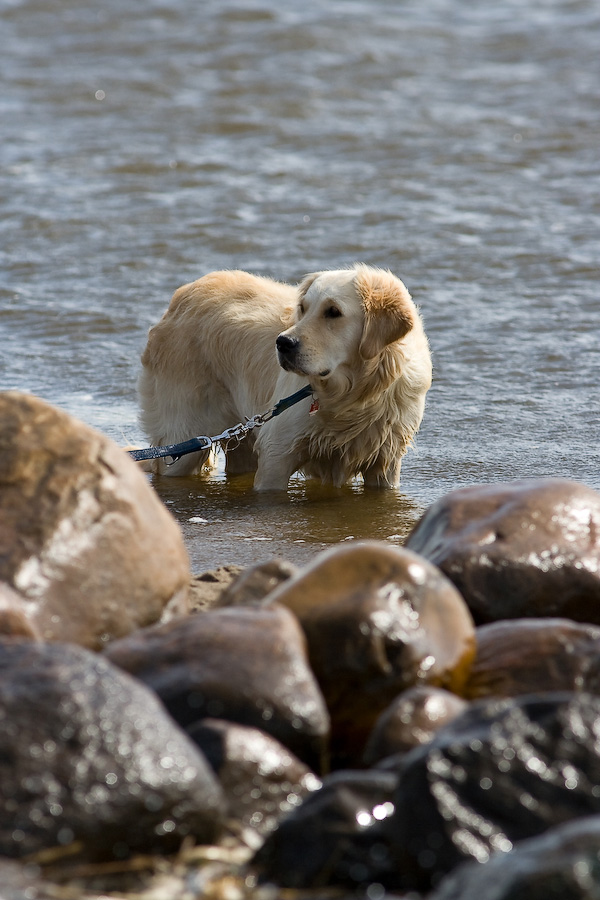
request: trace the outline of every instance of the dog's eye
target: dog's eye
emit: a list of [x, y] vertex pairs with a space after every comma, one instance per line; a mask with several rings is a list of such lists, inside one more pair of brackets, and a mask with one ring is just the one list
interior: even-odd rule
[[327, 318], [337, 318], [342, 316], [342, 312], [338, 308], [334, 306], [330, 306], [325, 309], [324, 316]]
[[299, 316], [303, 316], [305, 312], [305, 307], [303, 303], [300, 303], [298, 307], [298, 312]]

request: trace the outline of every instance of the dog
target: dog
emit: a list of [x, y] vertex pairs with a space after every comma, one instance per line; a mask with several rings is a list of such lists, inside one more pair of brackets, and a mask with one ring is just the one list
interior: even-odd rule
[[[173, 444], [198, 435], [213, 436], [255, 414], [264, 412], [308, 383], [314, 396], [308, 397], [251, 433], [234, 451], [226, 451], [226, 474], [255, 471], [254, 488], [260, 491], [286, 491], [290, 477], [297, 471], [337, 486], [361, 474], [366, 487], [393, 487], [399, 484], [401, 461], [420, 425], [432, 374], [431, 356], [421, 317], [403, 282], [388, 271], [358, 263], [351, 268], [311, 273], [296, 287], [240, 271], [216, 271], [177, 289], [163, 318], [150, 329], [139, 380], [142, 425], [153, 446]], [[162, 459], [151, 461], [154, 473], [181, 476], [197, 473], [209, 463], [209, 451], [185, 455], [168, 467]]]

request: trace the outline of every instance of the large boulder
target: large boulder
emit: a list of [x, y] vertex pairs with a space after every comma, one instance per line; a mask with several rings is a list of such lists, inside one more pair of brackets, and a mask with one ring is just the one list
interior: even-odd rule
[[359, 764], [369, 735], [379, 714], [404, 690], [414, 685], [434, 685], [460, 692], [467, 677], [475, 646], [473, 621], [464, 601], [451, 582], [426, 560], [408, 551], [375, 540], [345, 544], [318, 555], [313, 562], [268, 595], [269, 602], [286, 606], [297, 616], [306, 634], [310, 663], [324, 694], [331, 715], [333, 758], [336, 767]]
[[133, 852], [174, 851], [188, 835], [199, 842], [212, 842], [219, 836], [225, 800], [207, 761], [195, 744], [181, 731], [149, 689], [98, 655], [74, 645], [37, 643], [11, 638], [0, 642], [0, 856], [24, 857], [56, 845], [65, 846], [80, 842], [80, 852], [91, 858], [121, 858]]
[[188, 611], [189, 560], [179, 527], [132, 460], [108, 438], [34, 396], [15, 392], [0, 393], [0, 581], [7, 583], [21, 598], [23, 610], [45, 640], [74, 642], [92, 649], [170, 614]]
[[405, 547], [422, 555], [439, 567], [461, 592], [478, 624], [509, 618], [553, 616], [600, 624], [600, 493], [570, 480], [549, 478], [470, 487], [452, 492], [430, 506], [407, 539]]
[[303, 634], [294, 616], [283, 607], [232, 607], [209, 610], [140, 631], [107, 646], [105, 652], [111, 661], [141, 680], [156, 692], [176, 721], [188, 730], [206, 717], [223, 719], [265, 731], [289, 748], [311, 768], [321, 772], [326, 763], [329, 734], [329, 718], [323, 697], [308, 663]]

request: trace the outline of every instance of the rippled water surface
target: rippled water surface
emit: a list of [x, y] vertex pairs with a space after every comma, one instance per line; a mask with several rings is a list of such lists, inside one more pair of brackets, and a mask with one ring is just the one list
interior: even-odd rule
[[429, 502], [460, 485], [542, 475], [566, 475], [600, 489], [598, 462], [600, 354], [600, 8], [594, 0], [426, 0], [422, 3], [348, 0], [219, 0], [134, 3], [130, 0], [0, 0], [2, 35], [0, 111], [0, 373], [2, 387], [32, 391], [121, 442], [145, 442], [137, 422], [135, 383], [147, 329], [161, 315], [175, 287], [218, 267], [240, 268], [294, 282], [307, 272], [362, 261], [390, 268], [403, 278], [423, 312], [434, 355], [435, 379], [417, 446], [404, 463], [401, 490], [384, 496], [363, 491], [360, 483], [335, 492], [294, 478], [288, 498], [275, 501], [252, 495], [244, 478], [228, 483], [220, 470], [211, 480], [164, 479], [154, 485], [183, 527], [194, 571], [228, 562], [246, 564], [275, 555], [302, 562], [326, 545], [354, 536], [399, 540]]

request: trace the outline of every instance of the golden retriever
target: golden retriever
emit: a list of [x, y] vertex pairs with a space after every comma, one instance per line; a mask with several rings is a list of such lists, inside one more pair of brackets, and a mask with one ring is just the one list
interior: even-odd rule
[[[359, 264], [352, 268], [308, 274], [297, 288], [239, 271], [216, 271], [178, 289], [162, 319], [150, 330], [139, 383], [142, 424], [154, 447], [175, 443], [199, 435], [215, 435], [257, 413], [262, 413], [309, 382], [317, 411], [310, 415], [311, 397], [305, 399], [251, 433], [237, 449], [226, 453], [226, 473], [255, 471], [254, 486], [256, 490], [285, 490], [292, 473], [299, 471], [337, 486], [360, 474], [366, 485], [386, 487], [398, 485], [401, 461], [422, 421], [426, 394], [431, 384], [431, 357], [421, 318], [404, 284], [388, 271]], [[168, 467], [163, 459], [151, 462], [153, 472], [178, 476], [192, 474], [208, 463], [209, 451], [185, 455]]]

